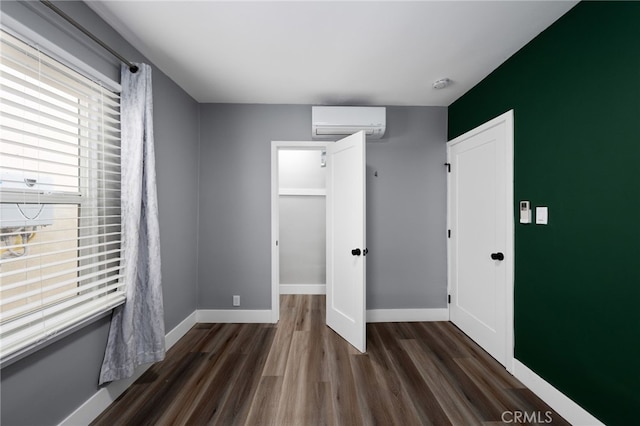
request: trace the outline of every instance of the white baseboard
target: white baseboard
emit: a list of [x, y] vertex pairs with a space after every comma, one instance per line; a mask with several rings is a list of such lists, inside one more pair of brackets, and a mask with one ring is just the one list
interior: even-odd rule
[[587, 426], [604, 425], [599, 420], [585, 410], [580, 406], [534, 372], [515, 358], [514, 363], [514, 376], [572, 425], [581, 426]]
[[293, 294], [307, 294], [322, 295], [326, 294], [326, 284], [280, 284], [280, 295]]
[[[146, 364], [138, 367], [130, 378], [112, 382], [99, 390], [59, 424], [61, 426], [68, 426], [85, 425], [89, 424], [111, 404], [149, 368], [153, 364]], [[196, 324], [196, 312], [193, 312], [165, 336], [165, 344], [167, 351]]]
[[196, 319], [197, 323], [272, 323], [272, 310], [213, 310], [196, 310]]
[[167, 351], [196, 324], [197, 311], [195, 311], [192, 313], [179, 324], [166, 334], [165, 340], [165, 344]]
[[366, 314], [367, 322], [371, 323], [380, 322], [421, 322], [444, 321], [449, 321], [449, 312], [447, 308], [442, 309], [377, 309], [367, 310]]
[[[367, 322], [412, 322], [449, 321], [449, 310], [445, 308], [443, 309], [389, 309], [367, 310]], [[198, 310], [196, 314], [196, 323], [272, 323], [272, 310]]]

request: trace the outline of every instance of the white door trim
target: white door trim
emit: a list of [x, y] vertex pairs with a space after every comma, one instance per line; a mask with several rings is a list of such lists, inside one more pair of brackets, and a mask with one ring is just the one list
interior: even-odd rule
[[281, 149], [310, 150], [317, 150], [326, 149], [329, 144], [334, 142], [329, 141], [323, 142], [299, 141], [272, 141], [271, 144], [271, 280], [272, 284], [271, 291], [271, 322], [276, 324], [279, 320], [279, 297], [280, 293], [279, 276], [279, 248], [277, 244], [279, 237], [279, 189], [278, 166], [278, 153]]
[[[515, 254], [514, 245], [514, 170], [513, 150], [514, 138], [513, 109], [452, 140], [447, 143], [447, 161], [449, 161], [449, 155], [451, 147], [478, 134], [498, 125], [504, 123], [506, 140], [505, 148], [506, 170], [504, 170], [507, 187], [506, 235], [511, 237], [506, 239], [506, 245], [504, 249], [507, 278], [505, 315], [506, 345], [507, 350], [505, 364], [506, 370], [513, 374], [514, 368], [514, 269], [514, 258]], [[450, 185], [450, 175], [447, 175], [447, 229], [451, 229], [453, 212], [451, 208]], [[452, 246], [450, 238], [447, 242], [448, 270], [448, 294], [451, 294], [452, 260]]]

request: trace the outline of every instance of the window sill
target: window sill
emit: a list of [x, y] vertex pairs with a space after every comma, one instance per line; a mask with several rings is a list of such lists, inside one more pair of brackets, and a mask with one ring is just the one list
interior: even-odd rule
[[38, 341], [19, 349], [14, 352], [8, 354], [0, 360], [0, 369], [4, 368], [36, 352], [53, 343], [58, 341], [91, 324], [96, 321], [112, 314], [113, 309], [125, 302], [125, 298], [123, 296], [120, 300], [114, 301], [113, 305], [104, 310], [89, 314], [84, 318], [70, 325], [64, 327], [48, 336], [44, 337]]

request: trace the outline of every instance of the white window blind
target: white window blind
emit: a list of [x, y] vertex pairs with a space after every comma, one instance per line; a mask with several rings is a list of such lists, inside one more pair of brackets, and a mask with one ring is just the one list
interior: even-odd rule
[[4, 361], [74, 326], [123, 302], [125, 297], [121, 256], [119, 96], [13, 36], [1, 31], [0, 61], [0, 360]]

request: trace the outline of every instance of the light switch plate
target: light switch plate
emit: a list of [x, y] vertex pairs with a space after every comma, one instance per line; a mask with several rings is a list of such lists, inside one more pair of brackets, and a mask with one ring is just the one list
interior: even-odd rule
[[536, 224], [541, 224], [545, 225], [548, 224], [548, 207], [536, 207]]

